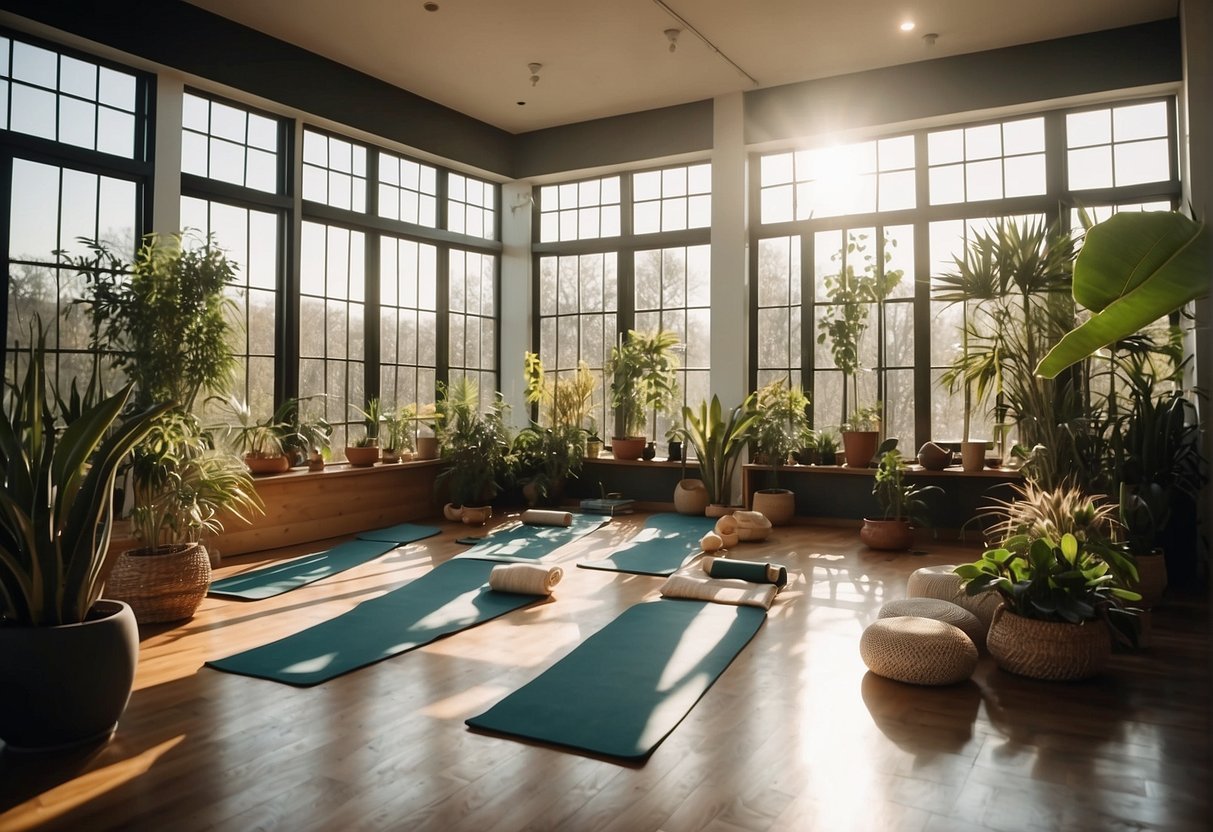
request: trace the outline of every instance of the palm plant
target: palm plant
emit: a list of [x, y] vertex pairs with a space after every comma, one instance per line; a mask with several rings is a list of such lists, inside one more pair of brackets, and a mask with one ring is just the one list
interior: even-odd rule
[[54, 413], [46, 394], [45, 341], [40, 331], [23, 380], [13, 388], [0, 423], [0, 467], [5, 473], [0, 498], [0, 621], [21, 626], [51, 626], [83, 622], [102, 593], [110, 565], [109, 546], [113, 515], [112, 497], [118, 466], [169, 406], [165, 403], [138, 411], [111, 430], [132, 396], [133, 384], [128, 384], [114, 395], [80, 409], [61, 432], [56, 429]]
[[731, 497], [731, 484], [739, 457], [749, 439], [756, 416], [756, 395], [752, 392], [744, 401], [732, 408], [726, 421], [719, 398], [714, 395], [710, 403], [701, 402], [697, 411], [685, 405], [683, 411], [685, 427], [678, 430], [695, 448], [702, 480], [712, 504], [726, 504]]
[[679, 340], [674, 333], [662, 330], [652, 334], [631, 331], [612, 349], [604, 372], [611, 377], [612, 406], [618, 409], [621, 415], [624, 436], [639, 436], [643, 434], [646, 417], [649, 412], [653, 412], [654, 432], [657, 413], [667, 411], [674, 403], [678, 394], [677, 374], [678, 362], [674, 350]]

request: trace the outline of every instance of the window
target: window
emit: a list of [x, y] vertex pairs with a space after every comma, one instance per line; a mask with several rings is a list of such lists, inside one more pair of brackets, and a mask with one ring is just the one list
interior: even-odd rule
[[303, 198], [337, 208], [363, 213], [367, 210], [367, 148], [346, 140], [325, 135], [309, 129], [304, 131], [303, 164]]
[[[9, 263], [4, 279], [7, 302], [6, 338], [3, 346], [4, 378], [11, 382], [24, 370], [25, 357], [37, 320], [45, 331], [50, 382], [61, 395], [69, 395], [73, 381], [83, 393], [95, 368], [90, 348], [91, 320], [74, 302], [83, 295], [87, 282], [71, 261], [91, 254], [84, 241], [99, 241], [130, 262], [144, 229], [144, 196], [151, 174], [145, 141], [149, 79], [140, 73], [15, 36], [0, 35], [0, 169], [10, 185], [6, 201], [7, 248], [0, 253]], [[108, 390], [121, 381], [102, 363], [97, 365]]]
[[496, 386], [496, 308], [497, 259], [495, 255], [452, 249], [449, 253], [448, 282], [448, 360], [451, 381], [463, 375], [476, 381], [483, 409], [492, 403]]
[[621, 208], [620, 177], [613, 176], [557, 185], [545, 186], [540, 189], [540, 232], [540, 242], [571, 241], [620, 236], [621, 232]]
[[640, 173], [633, 175], [633, 221], [635, 233], [641, 234], [709, 227], [711, 222], [711, 168], [709, 163]]
[[490, 183], [450, 172], [447, 179], [448, 187], [447, 214], [449, 230], [487, 239], [495, 239], [496, 235], [495, 188]]
[[187, 92], [183, 99], [182, 140], [182, 172], [201, 177], [269, 193], [281, 192], [279, 170], [279, 128], [276, 120], [240, 107]]
[[[761, 222], [751, 230], [751, 340], [752, 388], [781, 376], [802, 382], [809, 392], [815, 428], [833, 428], [856, 407], [880, 402], [885, 434], [902, 438], [902, 449], [913, 449], [932, 437], [943, 442], [961, 438], [965, 396], [947, 392], [940, 380], [961, 348], [961, 327], [982, 317], [966, 304], [947, 304], [932, 299], [936, 277], [955, 268], [951, 258], [963, 252], [967, 241], [1002, 217], [1036, 218], [1079, 230], [1079, 207], [1085, 205], [1100, 219], [1114, 209], [1164, 209], [1175, 205], [1181, 191], [1173, 163], [1175, 111], [1172, 99], [1152, 99], [1100, 107], [1051, 111], [1031, 116], [876, 138], [839, 147], [783, 151], [755, 156], [750, 172]], [[876, 275], [901, 274], [887, 292], [866, 302], [867, 328], [858, 346], [858, 387], [845, 391], [828, 339], [817, 344], [831, 305], [830, 288], [841, 276], [862, 275], [869, 265]], [[991, 437], [995, 419], [992, 407], [975, 415], [974, 435]]]
[[384, 402], [425, 404], [434, 402], [437, 366], [437, 248], [433, 245], [385, 235], [380, 240], [380, 397]]
[[437, 196], [437, 169], [385, 152], [378, 152], [378, 215], [384, 218], [432, 228], [437, 227], [436, 210]]

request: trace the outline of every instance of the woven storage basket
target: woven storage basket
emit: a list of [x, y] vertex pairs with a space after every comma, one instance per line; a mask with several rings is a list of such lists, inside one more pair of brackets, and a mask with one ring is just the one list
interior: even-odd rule
[[200, 544], [188, 544], [167, 552], [151, 554], [135, 554], [138, 550], [128, 550], [118, 557], [106, 585], [105, 597], [123, 601], [130, 605], [139, 623], [153, 623], [178, 621], [190, 618], [206, 595], [211, 578], [211, 569], [207, 549]]
[[1000, 607], [996, 612], [987, 639], [988, 649], [1001, 668], [1015, 674], [1043, 680], [1064, 681], [1085, 679], [1098, 674], [1105, 668], [1111, 651], [1111, 637], [1105, 621], [1097, 620], [1076, 624], [1028, 619]]
[[978, 653], [970, 638], [958, 628], [940, 621], [919, 617], [878, 618], [862, 634], [860, 645], [861, 658], [872, 673], [902, 682], [921, 685], [942, 685], [953, 684], [969, 678], [977, 665]]
[[985, 648], [986, 629], [973, 613], [951, 602], [933, 598], [909, 598], [890, 601], [883, 605], [878, 614], [879, 619], [912, 616], [932, 619], [953, 625], [963, 631], [980, 651]]

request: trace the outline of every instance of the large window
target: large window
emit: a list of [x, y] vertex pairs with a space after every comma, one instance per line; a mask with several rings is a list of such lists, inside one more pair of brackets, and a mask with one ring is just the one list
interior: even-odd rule
[[7, 200], [6, 298], [7, 304], [4, 377], [11, 382], [24, 367], [23, 355], [39, 322], [45, 332], [51, 381], [60, 394], [67, 395], [74, 381], [82, 393], [96, 365], [110, 389], [119, 381], [90, 353], [91, 320], [74, 302], [84, 292], [85, 280], [71, 261], [91, 255], [86, 241], [100, 241], [129, 262], [144, 230], [144, 197], [151, 172], [146, 145], [150, 80], [139, 73], [18, 37], [0, 36], [0, 164], [10, 185]]
[[[856, 408], [879, 403], [885, 431], [910, 451], [928, 439], [960, 439], [965, 405], [962, 391], [951, 395], [940, 381], [961, 350], [961, 327], [973, 317], [966, 305], [933, 301], [933, 278], [952, 269], [968, 241], [1001, 218], [1040, 218], [1079, 231], [1079, 207], [1090, 207], [1097, 217], [1112, 211], [1111, 205], [1162, 208], [1174, 206], [1180, 191], [1175, 162], [1175, 106], [1172, 99], [1158, 99], [1061, 111], [878, 138], [840, 146], [812, 147], [757, 156], [751, 172], [759, 221], [752, 230], [752, 384], [757, 386], [779, 376], [802, 382], [809, 391], [816, 428], [838, 428]], [[893, 285], [877, 280], [880, 291], [863, 306], [864, 333], [859, 343], [857, 385], [844, 387], [828, 336], [819, 344], [835, 298], [830, 289], [864, 276], [898, 275]], [[974, 435], [990, 437], [995, 418], [990, 411], [975, 414]]]
[[711, 177], [709, 164], [693, 164], [541, 187], [539, 194], [539, 225], [536, 236], [538, 287], [536, 302], [539, 325], [533, 339], [547, 372], [556, 379], [573, 374], [583, 361], [597, 381], [592, 414], [600, 433], [607, 438], [616, 434], [615, 414], [610, 410], [609, 379], [602, 373], [611, 349], [631, 329], [642, 332], [671, 331], [678, 336], [679, 381], [681, 393], [673, 414], [662, 414], [646, 428], [662, 446], [667, 429], [677, 421], [683, 403], [709, 398], [710, 258]]

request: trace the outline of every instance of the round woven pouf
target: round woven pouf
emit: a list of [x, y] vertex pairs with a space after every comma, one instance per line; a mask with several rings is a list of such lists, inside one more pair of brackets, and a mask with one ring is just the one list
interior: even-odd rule
[[954, 603], [934, 598], [917, 597], [890, 601], [883, 605], [878, 614], [879, 619], [913, 616], [938, 620], [952, 625], [962, 630], [973, 642], [979, 651], [984, 650], [987, 630], [974, 614]]
[[949, 685], [968, 679], [976, 667], [978, 652], [971, 639], [960, 629], [944, 622], [920, 617], [879, 618], [865, 630], [860, 640], [860, 655], [866, 666], [877, 675], [907, 683], [922, 685]]
[[975, 596], [968, 596], [963, 587], [959, 576], [954, 573], [955, 565], [942, 565], [921, 568], [914, 571], [908, 579], [906, 594], [907, 598], [921, 597], [941, 599], [955, 604], [974, 614], [982, 624], [984, 630], [988, 631], [995, 611], [1001, 603], [1001, 598], [997, 592], [988, 591]]

